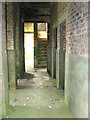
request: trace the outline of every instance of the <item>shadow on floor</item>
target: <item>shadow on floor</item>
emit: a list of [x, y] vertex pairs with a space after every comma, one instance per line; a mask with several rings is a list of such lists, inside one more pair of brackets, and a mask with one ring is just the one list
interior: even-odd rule
[[24, 73], [17, 86], [17, 89], [25, 89], [30, 88], [32, 84], [35, 84], [34, 80], [35, 76], [34, 74], [26, 73]]
[[[10, 104], [8, 113], [3, 117], [5, 118], [73, 118], [73, 115], [71, 111], [67, 105], [66, 105], [64, 96], [63, 91], [64, 90], [60, 90], [55, 87], [54, 86], [53, 82], [56, 83], [56, 80], [51, 78], [46, 71], [39, 69], [40, 70], [30, 72], [30, 74], [25, 73], [23, 77], [24, 78], [20, 80], [22, 81], [18, 84], [19, 88], [18, 90], [11, 90], [9, 91], [10, 97]], [[30, 89], [27, 89], [28, 88]]]

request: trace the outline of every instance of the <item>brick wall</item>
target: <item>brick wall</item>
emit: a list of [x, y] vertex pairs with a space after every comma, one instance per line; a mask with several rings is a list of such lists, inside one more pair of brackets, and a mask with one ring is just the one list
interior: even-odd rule
[[67, 24], [67, 39], [66, 37], [67, 41], [67, 53], [74, 54], [72, 55], [82, 56], [87, 58], [88, 56], [88, 4], [86, 3], [75, 3], [71, 4], [70, 2], [70, 8], [69, 6], [68, 11], [69, 15], [68, 13]]
[[[56, 3], [53, 5], [53, 9], [51, 9], [51, 17], [52, 15], [54, 19], [51, 18], [51, 24], [56, 24], [57, 28], [57, 47], [59, 50], [60, 46], [60, 28], [59, 23], [60, 23], [59, 19], [60, 21], [60, 16], [61, 16], [66, 13], [67, 13], [66, 26], [67, 28], [66, 33], [67, 45], [66, 43], [67, 51], [66, 49], [67, 53], [69, 53], [75, 55], [86, 57], [88, 57], [88, 46], [87, 48], [88, 44], [88, 5], [89, 4], [81, 2], [83, 3], [81, 5], [78, 1], [78, 3], [65, 3], [67, 4], [63, 3]], [[53, 25], [51, 25], [51, 37], [52, 35], [51, 40], [52, 42], [53, 38]], [[53, 42], [49, 45], [52, 45], [53, 48]], [[58, 22], [58, 26], [57, 24]]]
[[[63, 53], [60, 49], [60, 39], [61, 41], [60, 32], [60, 25], [65, 19], [66, 21], [66, 44], [65, 63], [65, 98], [66, 102], [69, 106], [76, 117], [87, 117], [88, 113], [88, 3], [84, 2], [78, 3], [80, 2], [75, 3], [75, 2], [68, 3], [62, 2], [58, 3], [53, 3], [53, 5], [51, 9], [50, 34], [50, 39], [48, 47], [50, 47], [47, 49], [50, 49], [51, 53], [49, 56], [51, 55], [51, 57], [48, 62], [48, 66], [51, 62], [52, 63], [50, 72], [53, 78], [54, 70], [53, 71], [54, 63], [54, 57], [53, 59], [55, 49], [54, 46], [54, 28], [57, 27], [57, 40], [56, 59], [56, 80], [57, 88], [59, 88], [60, 83], [62, 86], [62, 80], [63, 66], [62, 68], [63, 60]], [[83, 99], [86, 98], [86, 100]]]

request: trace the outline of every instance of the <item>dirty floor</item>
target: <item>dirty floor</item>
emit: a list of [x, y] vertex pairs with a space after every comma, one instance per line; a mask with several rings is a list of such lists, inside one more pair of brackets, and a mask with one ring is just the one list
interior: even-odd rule
[[6, 116], [3, 117], [5, 118], [73, 118], [73, 116], [70, 110], [66, 104], [64, 99], [64, 95], [62, 90], [57, 90], [55, 86], [55, 84], [56, 80], [52, 79], [48, 74], [45, 69], [40, 69], [36, 70], [30, 71], [30, 75], [29, 73], [25, 73], [21, 80], [19, 81], [18, 85], [18, 89], [16, 90], [10, 90], [10, 104], [9, 111]]

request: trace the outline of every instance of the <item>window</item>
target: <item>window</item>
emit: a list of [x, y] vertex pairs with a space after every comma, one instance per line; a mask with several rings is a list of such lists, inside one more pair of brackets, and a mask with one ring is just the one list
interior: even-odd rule
[[45, 23], [37, 23], [37, 34], [38, 38], [43, 38], [47, 40], [47, 29], [48, 31], [47, 27], [49, 27], [47, 25], [49, 24]]
[[34, 32], [34, 23], [24, 23], [24, 32]]

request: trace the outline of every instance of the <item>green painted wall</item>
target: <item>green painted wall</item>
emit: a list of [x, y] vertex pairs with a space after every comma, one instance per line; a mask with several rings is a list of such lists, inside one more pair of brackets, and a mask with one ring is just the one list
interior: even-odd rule
[[8, 55], [8, 67], [9, 81], [9, 88], [16, 88], [16, 63], [15, 59], [16, 61], [15, 56], [15, 51], [13, 50], [9, 50], [7, 51]]
[[[89, 72], [90, 70], [90, 58], [88, 61], [88, 106], [90, 106], [90, 78], [89, 80], [90, 76]], [[88, 117], [90, 120], [90, 109], [88, 107]]]
[[54, 77], [54, 66], [55, 68], [54, 64], [54, 60], [55, 52], [55, 48], [52, 48], [52, 61], [51, 59], [52, 63], [52, 67], [51, 65], [52, 69], [52, 72], [51, 70], [52, 74], [51, 73], [52, 77], [53, 79]]
[[59, 50], [57, 50], [56, 53], [56, 64], [57, 62], [56, 67], [56, 79], [57, 83], [56, 81], [57, 87], [58, 89], [59, 87], [59, 82], [60, 84], [59, 77], [59, 68], [60, 70], [59, 66], [60, 68], [59, 63]]
[[9, 103], [9, 96], [8, 83], [8, 72], [7, 59], [7, 53], [5, 54], [3, 54], [3, 63], [2, 61], [3, 64], [2, 69], [3, 67], [2, 72], [3, 70], [3, 76], [2, 77], [3, 81], [2, 86], [3, 86], [2, 93], [2, 99], [3, 97], [2, 102], [2, 115], [3, 115], [8, 111]]
[[66, 54], [66, 61], [65, 65], [66, 63], [65, 79], [65, 95], [66, 103], [68, 104], [75, 116], [81, 118], [79, 117], [83, 117], [86, 118], [88, 115], [88, 103], [87, 105], [88, 101], [88, 60], [82, 57], [68, 54]]
[[6, 44], [6, 32], [5, 27], [6, 29], [5, 14], [5, 3], [3, 2], [2, 4], [0, 1], [0, 15], [3, 17], [0, 17], [0, 25], [1, 23], [0, 30], [0, 120], [4, 114], [5, 116], [5, 114], [8, 110], [9, 101], [9, 97], [8, 94], [9, 96], [8, 91], [8, 72], [7, 59]]

